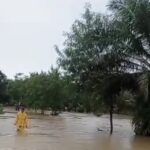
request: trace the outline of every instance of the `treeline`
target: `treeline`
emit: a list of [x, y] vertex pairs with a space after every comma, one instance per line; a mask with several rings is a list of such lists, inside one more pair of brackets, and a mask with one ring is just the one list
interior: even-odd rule
[[[73, 81], [73, 78], [65, 74], [60, 73], [57, 69], [51, 68], [50, 72], [31, 73], [28, 77], [21, 73], [16, 74], [14, 79], [7, 79], [5, 75], [1, 71], [0, 86], [1, 90], [0, 99], [0, 103], [6, 105], [14, 107], [20, 103], [26, 107], [32, 109], [36, 112], [37, 110], [41, 110], [41, 114], [44, 114], [45, 111], [48, 110], [50, 111], [52, 115], [56, 115], [63, 111], [82, 112], [89, 113], [93, 112], [97, 115], [101, 115], [103, 113], [108, 113], [108, 111], [104, 104], [104, 101], [101, 96], [95, 93], [91, 92], [87, 90], [78, 83]], [[130, 104], [133, 98], [132, 94], [128, 91], [122, 91], [117, 97], [117, 102], [115, 106], [115, 113], [132, 113], [130, 106], [132, 109], [132, 104]]]
[[9, 80], [5, 79], [5, 94], [7, 99], [2, 101], [1, 102], [1, 103], [14, 106], [19, 104], [20, 103], [36, 111], [41, 109], [41, 114], [44, 114], [45, 110], [50, 110], [53, 115], [55, 115], [62, 111], [84, 112], [90, 112], [95, 111], [99, 108], [98, 107], [97, 105], [94, 109], [93, 104], [91, 101], [92, 98], [90, 98], [88, 93], [83, 92], [79, 87], [70, 77], [71, 76], [63, 75], [58, 71], [58, 69], [51, 68], [50, 72], [32, 73], [28, 76], [26, 76], [21, 73], [16, 74], [15, 78], [13, 80]]
[[58, 112], [66, 109], [72, 109], [70, 105], [70, 108], [65, 104], [72, 105], [71, 101], [76, 101], [74, 86], [75, 86], [70, 80], [69, 78], [64, 77], [59, 73], [57, 69], [52, 68], [49, 72], [33, 73], [32, 72], [29, 76], [25, 76], [21, 74], [16, 75], [14, 80], [9, 80], [8, 85], [9, 83], [8, 89], [10, 97], [12, 103], [18, 104], [19, 102], [25, 105], [26, 105], [26, 107], [34, 109], [35, 111], [40, 109], [43, 115], [45, 110], [51, 110], [53, 115], [58, 113]]

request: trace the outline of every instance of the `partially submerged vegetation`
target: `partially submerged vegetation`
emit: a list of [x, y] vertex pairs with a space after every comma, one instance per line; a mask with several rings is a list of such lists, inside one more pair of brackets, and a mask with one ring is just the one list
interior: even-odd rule
[[5, 113], [3, 111], [3, 106], [4, 105], [0, 104], [0, 114], [1, 114]]

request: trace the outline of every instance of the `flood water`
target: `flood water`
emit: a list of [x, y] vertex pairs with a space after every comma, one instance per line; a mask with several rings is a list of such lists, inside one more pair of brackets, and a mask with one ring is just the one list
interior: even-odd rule
[[[20, 134], [16, 132], [16, 127], [14, 126], [15, 118], [16, 114], [12, 113], [6, 113], [0, 116], [0, 150], [150, 150], [150, 138], [146, 137], [135, 137], [133, 130], [132, 131], [131, 121], [128, 117], [124, 116], [115, 116], [114, 123], [114, 132], [112, 136], [109, 135], [109, 117], [106, 115], [100, 117], [96, 117], [90, 114], [68, 113], [63, 113], [59, 116], [54, 117], [50, 116], [30, 116], [30, 125], [29, 129], [27, 129], [25, 133]], [[98, 132], [98, 129], [103, 130]]]

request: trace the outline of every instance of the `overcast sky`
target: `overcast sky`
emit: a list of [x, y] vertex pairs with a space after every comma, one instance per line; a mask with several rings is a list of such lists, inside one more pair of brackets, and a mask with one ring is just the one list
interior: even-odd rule
[[92, 10], [104, 13], [106, 12], [106, 4], [108, 4], [108, 0], [0, 0], [0, 70], [6, 74], [11, 79], [15, 74], [19, 72], [27, 74], [30, 72], [34, 72], [36, 71], [40, 72], [41, 70], [45, 71], [49, 70], [51, 65], [56, 65], [56, 61], [57, 55], [54, 49], [54, 45], [56, 44], [61, 47], [64, 40], [63, 33], [65, 31], [69, 31], [71, 26], [75, 19], [78, 19], [84, 11], [84, 7], [86, 2], [90, 2], [92, 5]]

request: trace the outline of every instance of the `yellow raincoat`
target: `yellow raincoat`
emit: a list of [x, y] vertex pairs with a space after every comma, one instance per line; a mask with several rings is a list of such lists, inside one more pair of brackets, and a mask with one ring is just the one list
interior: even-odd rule
[[20, 112], [22, 111], [18, 112], [16, 120], [16, 123], [15, 123], [17, 127], [17, 130], [21, 131], [22, 130], [23, 130], [28, 127], [28, 116], [26, 112]]

